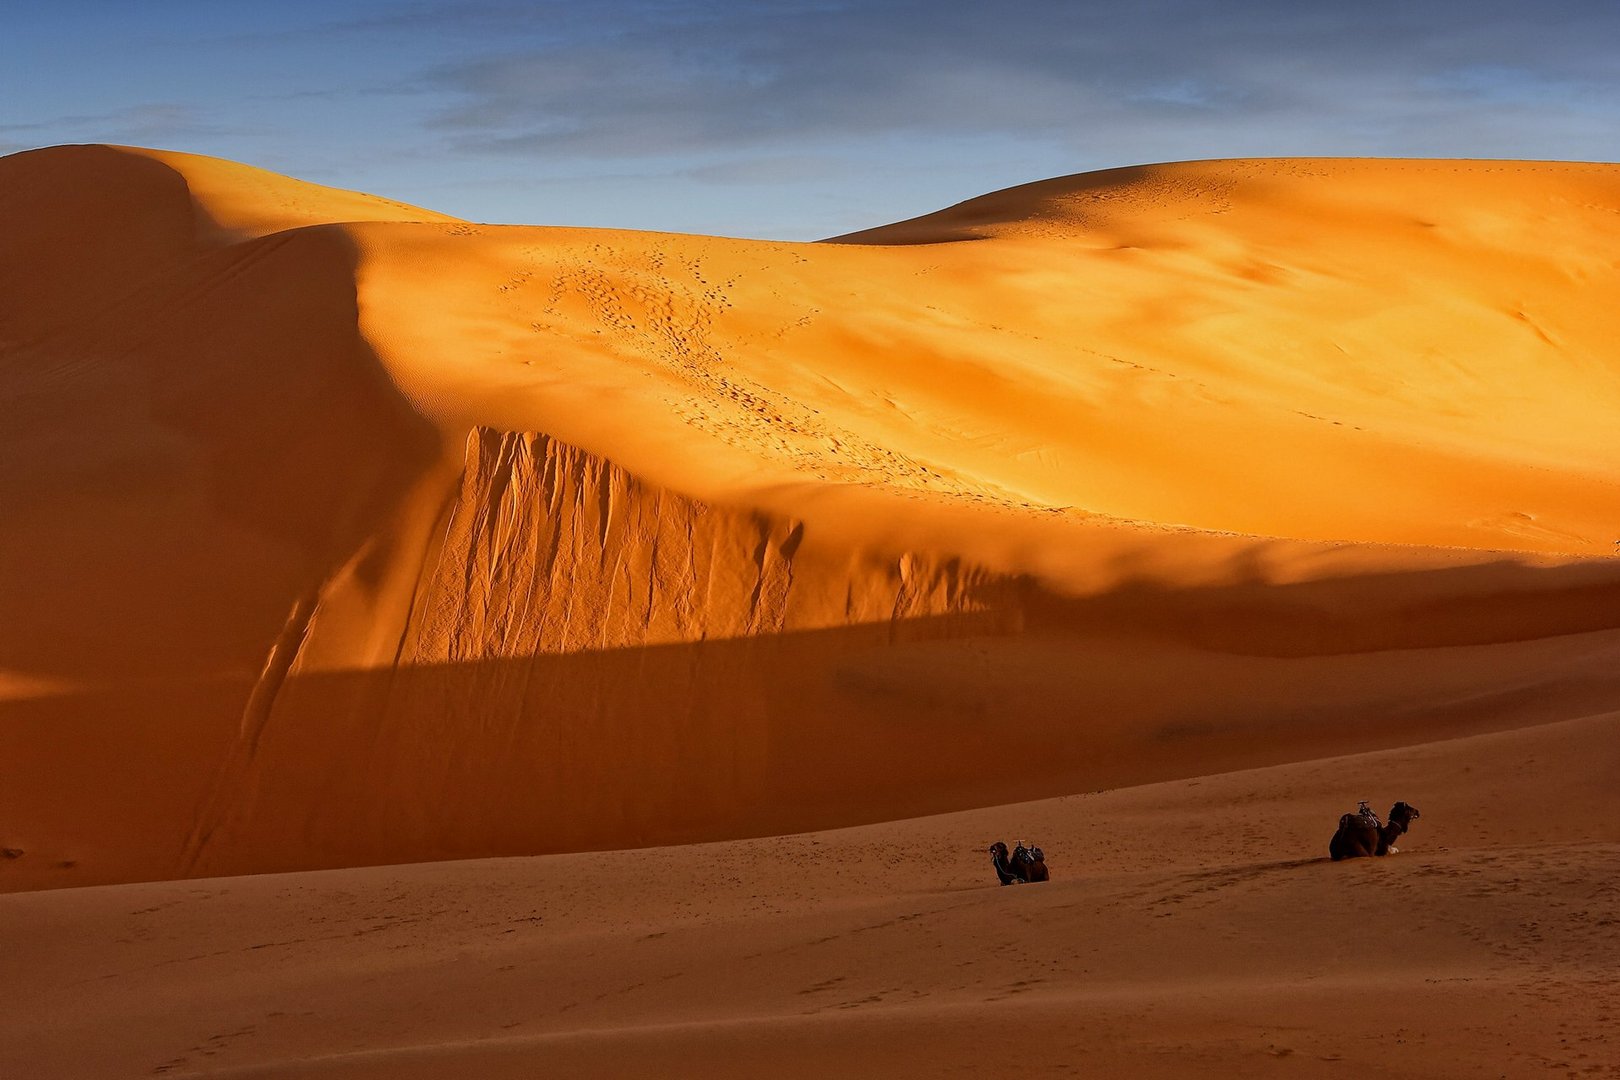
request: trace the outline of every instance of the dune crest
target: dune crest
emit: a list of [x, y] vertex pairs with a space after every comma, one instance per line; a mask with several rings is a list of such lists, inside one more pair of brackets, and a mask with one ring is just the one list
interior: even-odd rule
[[1620, 238], [1620, 166], [1509, 162], [1237, 161], [1155, 166], [1046, 181], [828, 244], [794, 244], [596, 230], [483, 225], [206, 158], [126, 148], [64, 147], [0, 158], [0, 411], [2, 752], [22, 779], [0, 793], [0, 889], [622, 846], [820, 828], [1399, 744], [1574, 716], [1613, 693], [1620, 589], [1615, 250]]

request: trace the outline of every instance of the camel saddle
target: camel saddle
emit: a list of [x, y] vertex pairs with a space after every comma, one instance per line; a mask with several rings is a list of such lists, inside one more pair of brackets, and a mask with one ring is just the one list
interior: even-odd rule
[[1377, 815], [1369, 812], [1355, 812], [1342, 815], [1339, 824], [1341, 830], [1359, 827], [1367, 827], [1376, 830], [1382, 830], [1383, 826]]

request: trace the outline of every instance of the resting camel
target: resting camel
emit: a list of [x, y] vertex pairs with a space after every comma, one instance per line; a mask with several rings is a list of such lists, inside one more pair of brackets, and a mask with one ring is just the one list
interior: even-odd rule
[[1356, 812], [1341, 816], [1337, 830], [1330, 842], [1330, 857], [1335, 861], [1350, 858], [1369, 856], [1382, 856], [1397, 852], [1394, 841], [1408, 831], [1411, 821], [1420, 816], [1419, 810], [1404, 802], [1396, 802], [1390, 811], [1388, 824], [1382, 824], [1364, 800]]
[[994, 869], [1002, 886], [1020, 883], [1044, 882], [1049, 880], [1049, 873], [1044, 861], [1044, 852], [1038, 847], [1026, 847], [1020, 841], [1010, 855], [1007, 846], [998, 840], [990, 846], [989, 851]]

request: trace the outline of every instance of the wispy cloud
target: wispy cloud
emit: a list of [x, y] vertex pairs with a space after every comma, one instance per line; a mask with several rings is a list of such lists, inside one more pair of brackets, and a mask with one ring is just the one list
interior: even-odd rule
[[1504, 105], [1552, 118], [1578, 117], [1592, 96], [1620, 91], [1607, 42], [1620, 39], [1620, 7], [1589, 3], [1363, 3], [1350, 8], [1259, 2], [1214, 5], [1190, 0], [1150, 0], [1134, 5], [1028, 0], [1013, 6], [898, 2], [873, 5], [768, 3], [727, 7], [673, 2], [599, 7], [595, 20], [550, 44], [511, 49], [442, 65], [427, 80], [457, 99], [425, 121], [460, 151], [495, 154], [632, 156], [745, 148], [803, 139], [877, 139], [899, 135], [1009, 134], [1063, 141], [1109, 139], [1161, 124], [1169, 146], [1198, 126], [1225, 140], [1248, 129], [1299, 135], [1335, 127], [1364, 144], [1347, 150], [1396, 150], [1423, 123], [1446, 123]]
[[99, 141], [133, 143], [160, 143], [202, 136], [252, 134], [251, 129], [219, 123], [205, 118], [200, 110], [187, 104], [168, 102], [149, 102], [100, 113], [62, 115], [19, 123], [0, 124], [0, 133], [23, 134], [48, 131], [58, 136], [64, 131], [77, 133], [83, 141]]

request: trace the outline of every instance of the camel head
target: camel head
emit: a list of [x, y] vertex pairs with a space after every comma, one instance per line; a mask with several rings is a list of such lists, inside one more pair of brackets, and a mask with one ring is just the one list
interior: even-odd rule
[[998, 841], [991, 844], [988, 850], [991, 855], [1005, 859], [1008, 855], [1008, 849], [1004, 842]]
[[1398, 820], [1409, 821], [1421, 817], [1418, 809], [1402, 801], [1397, 801], [1390, 811], [1389, 818], [1393, 821]]

